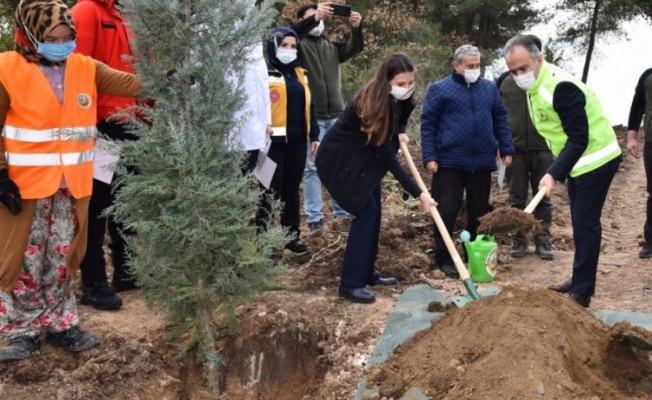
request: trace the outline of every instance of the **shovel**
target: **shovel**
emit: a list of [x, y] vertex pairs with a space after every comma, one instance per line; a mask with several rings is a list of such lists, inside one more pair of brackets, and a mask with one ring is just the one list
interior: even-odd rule
[[524, 229], [540, 227], [540, 223], [531, 214], [547, 193], [547, 189], [543, 186], [533, 198], [526, 208], [522, 210], [515, 208], [509, 208], [497, 209], [479, 218], [480, 225], [477, 232], [491, 235], [512, 233], [520, 231]]
[[[454, 244], [436, 207], [437, 206], [431, 206], [430, 211], [432, 216], [439, 231], [452, 258], [460, 278], [463, 282], [466, 289], [469, 295], [473, 300], [478, 300], [480, 296]], [[416, 182], [422, 191], [428, 193], [427, 188], [420, 175], [415, 165], [407, 147], [404, 142], [400, 142], [400, 147], [405, 157], [411, 173]]]

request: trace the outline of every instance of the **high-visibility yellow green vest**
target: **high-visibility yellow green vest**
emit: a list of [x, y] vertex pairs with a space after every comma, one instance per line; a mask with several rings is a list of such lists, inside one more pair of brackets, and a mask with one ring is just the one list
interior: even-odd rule
[[557, 157], [565, 146], [568, 137], [564, 130], [560, 119], [553, 107], [553, 96], [556, 86], [562, 82], [571, 82], [583, 91], [586, 98], [585, 110], [587, 115], [589, 128], [589, 143], [581, 157], [570, 172], [570, 177], [576, 177], [596, 169], [619, 156], [621, 152], [615, 133], [609, 121], [603, 111], [599, 101], [593, 92], [583, 83], [578, 79], [559, 68], [544, 61], [535, 84], [527, 90], [529, 111], [533, 122], [538, 131], [546, 140], [554, 156]]

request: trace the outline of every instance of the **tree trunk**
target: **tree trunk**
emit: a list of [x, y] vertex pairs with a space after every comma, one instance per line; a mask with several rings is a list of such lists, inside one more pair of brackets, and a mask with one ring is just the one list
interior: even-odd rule
[[220, 399], [219, 376], [219, 372], [218, 365], [216, 365], [215, 358], [216, 353], [215, 348], [215, 337], [212, 328], [212, 323], [209, 311], [204, 307], [202, 307], [201, 316], [203, 335], [205, 341], [204, 346], [206, 353], [206, 360], [204, 364], [206, 369], [206, 376], [208, 389], [212, 399]]
[[582, 82], [586, 83], [587, 82], [591, 59], [594, 48], [597, 31], [597, 24], [602, 0], [595, 0], [595, 4], [591, 21], [591, 25], [589, 35], [589, 39], [587, 51], [584, 66], [582, 77]]

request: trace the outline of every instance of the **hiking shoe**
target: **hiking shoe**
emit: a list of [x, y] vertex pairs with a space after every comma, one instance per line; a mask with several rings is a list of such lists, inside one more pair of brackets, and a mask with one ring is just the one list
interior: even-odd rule
[[123, 303], [122, 299], [118, 296], [115, 293], [108, 285], [106, 281], [97, 282], [92, 288], [84, 288], [80, 300], [80, 304], [89, 305], [98, 310], [116, 310], [120, 309]]
[[28, 358], [33, 353], [39, 350], [41, 346], [40, 338], [36, 337], [24, 336], [19, 336], [19, 337], [9, 340], [7, 346], [0, 349], [0, 362], [20, 360]]
[[512, 248], [510, 252], [511, 257], [516, 258], [522, 258], [527, 254], [528, 248], [524, 240], [520, 238], [515, 238], [513, 244]]
[[648, 245], [647, 242], [639, 252], [639, 258], [645, 259], [646, 258], [652, 258], [652, 245]]
[[55, 333], [47, 331], [46, 340], [50, 345], [57, 347], [62, 347], [68, 351], [77, 352], [82, 352], [100, 344], [100, 339], [98, 335], [86, 332], [77, 326], [74, 326], [62, 332]]
[[308, 246], [303, 243], [300, 239], [295, 239], [285, 245], [285, 248], [293, 253], [300, 255], [301, 254], [305, 254], [309, 250]]
[[311, 234], [315, 234], [315, 233], [323, 231], [323, 221], [321, 220], [319, 221], [314, 222], [310, 222], [308, 223], [309, 233]]
[[552, 250], [552, 247], [549, 241], [545, 240], [537, 244], [535, 252], [539, 257], [540, 259], [545, 260], [553, 260], [554, 258], [554, 254]]

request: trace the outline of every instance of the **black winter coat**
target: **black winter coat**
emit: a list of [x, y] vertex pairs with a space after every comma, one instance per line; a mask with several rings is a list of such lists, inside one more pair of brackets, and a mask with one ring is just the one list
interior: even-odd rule
[[361, 130], [362, 122], [357, 113], [355, 104], [349, 104], [335, 123], [324, 136], [317, 153], [315, 163], [320, 180], [340, 206], [353, 215], [358, 215], [370, 199], [373, 192], [378, 186], [388, 170], [394, 175], [406, 191], [416, 198], [421, 194], [421, 190], [402, 166], [397, 157], [396, 152], [397, 135], [404, 131], [408, 119], [414, 108], [412, 100], [397, 101], [393, 110], [393, 125], [391, 134], [386, 142], [380, 145], [366, 143], [367, 137]]

